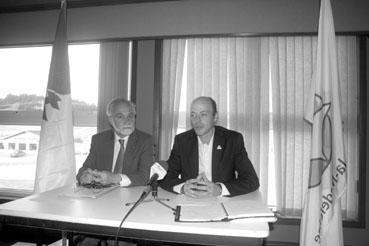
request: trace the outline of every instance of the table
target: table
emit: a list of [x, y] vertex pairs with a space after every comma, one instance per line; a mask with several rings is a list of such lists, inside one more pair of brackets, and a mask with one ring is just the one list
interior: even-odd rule
[[[85, 233], [106, 236], [115, 236], [117, 227], [131, 206], [124, 205], [128, 202], [135, 202], [146, 187], [133, 187], [127, 188], [119, 187], [97, 198], [72, 198], [62, 195], [71, 190], [73, 186], [67, 186], [61, 188], [30, 196], [0, 205], [0, 215], [2, 222], [11, 225], [20, 225], [61, 231], [64, 237], [69, 233]], [[141, 203], [129, 216], [123, 225], [118, 237], [145, 240], [180, 243], [214, 245], [261, 245], [264, 238], [269, 236], [269, 226], [267, 222], [254, 222], [250, 223], [238, 222], [232, 222], [192, 223], [175, 222], [173, 212], [167, 207], [155, 201]], [[198, 202], [183, 195], [177, 195], [166, 191], [159, 188], [158, 197], [171, 199], [165, 203], [174, 208], [178, 204]], [[214, 200], [224, 201], [228, 199], [260, 201], [260, 206], [264, 206], [262, 200], [260, 192], [257, 191], [249, 194], [230, 198], [226, 197], [214, 198], [209, 198], [207, 202]]]

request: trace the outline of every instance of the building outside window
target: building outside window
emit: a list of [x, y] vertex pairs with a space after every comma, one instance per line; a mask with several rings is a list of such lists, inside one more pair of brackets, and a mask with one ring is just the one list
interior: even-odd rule
[[[44, 98], [46, 91], [51, 55], [51, 46], [10, 48], [0, 48], [0, 65], [2, 69], [0, 76], [2, 83], [0, 94], [0, 192], [19, 191], [29, 193], [33, 191], [40, 133], [40, 128], [43, 110]], [[69, 57], [74, 126], [75, 149], [76, 169], [78, 170], [87, 156], [89, 150], [91, 136], [97, 132], [97, 108], [99, 61], [99, 44], [84, 44], [82, 45], [69, 45]]]

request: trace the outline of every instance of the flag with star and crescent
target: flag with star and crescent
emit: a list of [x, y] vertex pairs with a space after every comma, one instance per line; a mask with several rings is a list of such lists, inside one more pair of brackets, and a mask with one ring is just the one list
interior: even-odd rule
[[34, 189], [35, 193], [46, 191], [66, 185], [75, 183], [75, 162], [72, 109], [70, 83], [67, 34], [66, 15], [66, 1], [62, 0], [54, 43], [52, 50], [52, 54], [46, 95], [44, 103], [44, 107], [37, 161], [35, 184]]

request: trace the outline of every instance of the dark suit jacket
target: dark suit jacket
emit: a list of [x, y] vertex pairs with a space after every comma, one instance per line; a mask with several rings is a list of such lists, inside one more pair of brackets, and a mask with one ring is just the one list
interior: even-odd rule
[[[213, 142], [212, 161], [212, 182], [221, 182], [226, 186], [232, 196], [249, 193], [255, 190], [259, 187], [259, 180], [251, 162], [248, 158], [244, 145], [243, 137], [240, 133], [223, 128], [219, 126], [215, 126], [215, 130]], [[193, 129], [175, 136], [174, 144], [168, 162], [169, 167], [165, 178], [160, 182], [160, 186], [165, 189], [173, 192], [173, 187], [190, 179], [196, 178], [198, 174], [199, 163], [198, 148], [198, 141], [195, 131]]]
[[[124, 153], [123, 168], [122, 173], [128, 176], [131, 181], [131, 186], [142, 185], [146, 185], [148, 181], [150, 173], [150, 168], [153, 162], [153, 141], [152, 136], [136, 129], [130, 136]], [[114, 130], [109, 130], [96, 134], [92, 138], [90, 152], [83, 165], [78, 172], [77, 179], [78, 180], [84, 170], [88, 168], [95, 169], [102, 171], [103, 170], [112, 171], [112, 167], [114, 151]]]

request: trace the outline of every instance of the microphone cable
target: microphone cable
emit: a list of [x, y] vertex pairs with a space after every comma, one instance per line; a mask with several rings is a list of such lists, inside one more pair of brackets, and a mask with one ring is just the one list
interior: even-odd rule
[[148, 188], [142, 193], [140, 197], [134, 204], [126, 214], [122, 220], [118, 228], [115, 236], [114, 245], [117, 246], [118, 246], [118, 236], [121, 228], [123, 224], [126, 219], [139, 204], [147, 197], [151, 190], [151, 186], [148, 187], [150, 188]]

